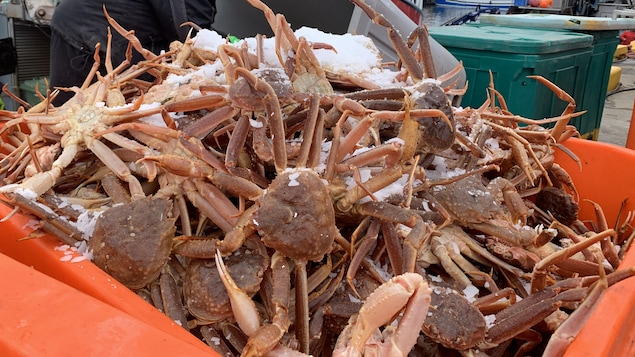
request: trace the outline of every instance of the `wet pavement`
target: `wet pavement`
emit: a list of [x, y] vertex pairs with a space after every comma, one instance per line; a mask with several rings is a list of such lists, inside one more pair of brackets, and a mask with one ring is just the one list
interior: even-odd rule
[[598, 141], [610, 143], [621, 146], [625, 146], [632, 116], [635, 97], [635, 59], [627, 58], [620, 61], [614, 61], [613, 66], [621, 67], [622, 71], [620, 78], [620, 83], [616, 89], [608, 93], [605, 102], [604, 109], [600, 125]]

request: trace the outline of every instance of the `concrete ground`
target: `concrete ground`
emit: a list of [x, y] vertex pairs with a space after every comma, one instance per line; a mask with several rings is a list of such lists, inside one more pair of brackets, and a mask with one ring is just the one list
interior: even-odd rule
[[635, 59], [627, 58], [621, 61], [616, 61], [612, 64], [623, 69], [620, 78], [620, 84], [617, 89], [607, 94], [603, 113], [600, 125], [598, 140], [604, 142], [615, 144], [621, 146], [625, 146], [627, 138], [628, 131], [631, 124], [631, 118], [635, 97]]

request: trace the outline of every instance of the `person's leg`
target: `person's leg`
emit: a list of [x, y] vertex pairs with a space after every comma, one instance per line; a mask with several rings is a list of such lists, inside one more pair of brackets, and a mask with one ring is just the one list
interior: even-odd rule
[[[75, 86], [81, 86], [89, 73], [93, 63], [93, 52], [89, 49], [80, 50], [65, 41], [63, 37], [54, 31], [52, 31], [50, 53], [51, 55], [49, 84], [51, 88], [69, 88]], [[61, 90], [53, 103], [56, 106], [61, 105], [73, 96], [74, 92]]]

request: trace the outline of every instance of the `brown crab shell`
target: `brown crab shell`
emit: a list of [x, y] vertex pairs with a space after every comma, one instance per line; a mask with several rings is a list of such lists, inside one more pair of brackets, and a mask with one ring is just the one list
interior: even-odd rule
[[172, 240], [175, 230], [175, 218], [171, 217], [172, 204], [170, 200], [145, 198], [126, 204], [112, 207], [104, 212], [97, 220], [93, 236], [89, 242], [89, 248], [94, 252], [94, 263], [123, 284], [132, 289], [141, 288], [158, 277], [162, 268], [168, 260], [172, 247]]
[[311, 170], [284, 171], [273, 181], [260, 201], [260, 207], [254, 214], [253, 219], [265, 245], [294, 260], [303, 261], [319, 261], [331, 248], [334, 239], [338, 233], [335, 223], [335, 215], [333, 205], [328, 190], [319, 176]]

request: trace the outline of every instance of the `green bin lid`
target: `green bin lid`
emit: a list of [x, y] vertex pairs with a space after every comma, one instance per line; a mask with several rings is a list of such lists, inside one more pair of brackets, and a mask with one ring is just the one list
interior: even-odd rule
[[569, 31], [565, 31], [510, 27], [479, 24], [467, 24], [465, 25], [432, 27], [428, 29], [431, 36], [444, 47], [469, 49], [520, 54], [542, 54], [562, 52], [567, 50], [590, 47], [593, 41], [592, 35]]
[[618, 18], [614, 19], [605, 17], [589, 17], [551, 14], [543, 14], [531, 13], [529, 14], [499, 15], [487, 14], [481, 14], [479, 18], [480, 24], [489, 24], [506, 26], [540, 28], [588, 31], [617, 30], [622, 30], [635, 28], [635, 19], [631, 18]]

